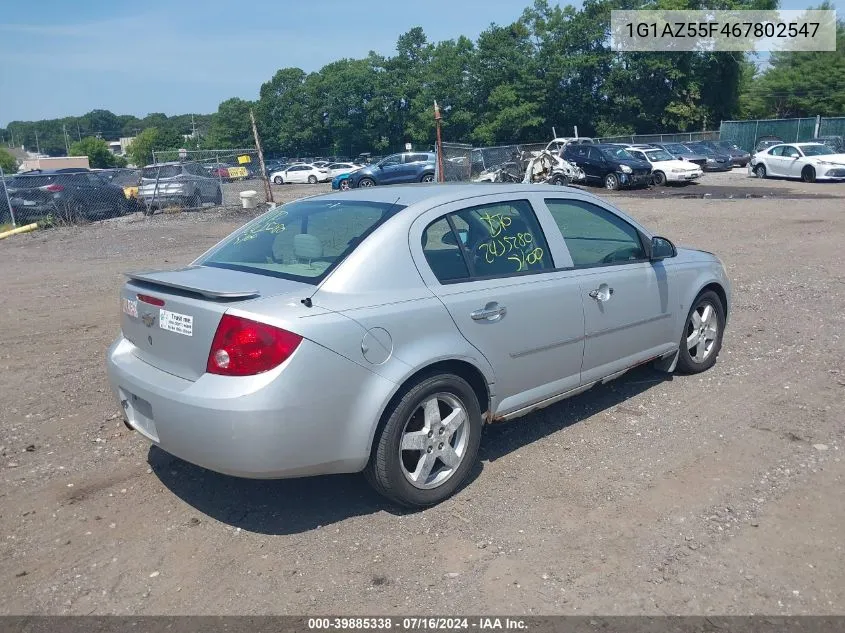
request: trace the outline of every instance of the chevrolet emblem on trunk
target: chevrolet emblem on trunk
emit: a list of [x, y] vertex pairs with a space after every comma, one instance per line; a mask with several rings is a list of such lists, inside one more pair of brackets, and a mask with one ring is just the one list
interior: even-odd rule
[[148, 313], [144, 312], [141, 317], [142, 322], [148, 327], [152, 327], [156, 320], [156, 316], [152, 313]]

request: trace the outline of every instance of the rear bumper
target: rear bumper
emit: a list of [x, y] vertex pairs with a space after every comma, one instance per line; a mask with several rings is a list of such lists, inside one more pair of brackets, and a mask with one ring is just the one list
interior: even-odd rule
[[258, 376], [235, 378], [205, 374], [193, 382], [162, 371], [137, 358], [129, 341], [120, 336], [107, 351], [107, 369], [111, 387], [122, 407], [129, 425], [165, 451], [194, 464], [225, 474], [250, 478], [277, 478], [361, 471], [368, 461], [372, 433], [383, 405], [396, 385], [322, 347], [305, 340], [291, 357], [278, 368]]

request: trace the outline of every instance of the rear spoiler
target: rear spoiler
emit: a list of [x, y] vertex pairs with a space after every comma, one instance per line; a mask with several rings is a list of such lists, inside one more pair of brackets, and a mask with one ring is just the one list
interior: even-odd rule
[[[193, 284], [179, 283], [177, 273], [184, 271], [157, 271], [133, 273], [125, 273], [130, 280], [176, 289], [201, 295], [212, 300], [229, 299], [246, 299], [260, 296], [260, 291], [252, 289], [243, 289], [220, 287], [215, 288], [212, 284]], [[167, 279], [172, 276], [176, 276], [177, 280]]]

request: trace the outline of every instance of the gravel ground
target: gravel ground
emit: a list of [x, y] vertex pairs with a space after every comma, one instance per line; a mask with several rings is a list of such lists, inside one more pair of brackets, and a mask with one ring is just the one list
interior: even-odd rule
[[[723, 258], [734, 283], [734, 307], [719, 363], [704, 375], [666, 377], [645, 368], [516, 422], [488, 428], [473, 481], [450, 501], [417, 513], [397, 511], [373, 494], [358, 475], [279, 481], [244, 481], [207, 472], [150, 447], [122, 425], [104, 374], [104, 352], [119, 330], [117, 294], [124, 270], [183, 265], [247, 219], [246, 212], [213, 211], [124, 219], [16, 236], [0, 243], [0, 612], [19, 614], [320, 614], [344, 613], [641, 614], [845, 614], [843, 455], [845, 420], [843, 206], [845, 186], [747, 179], [740, 170], [679, 190], [614, 193], [613, 202], [677, 243], [715, 251]], [[326, 185], [273, 188], [289, 198], [325, 191]], [[714, 189], [708, 199], [684, 197], [706, 185]]]

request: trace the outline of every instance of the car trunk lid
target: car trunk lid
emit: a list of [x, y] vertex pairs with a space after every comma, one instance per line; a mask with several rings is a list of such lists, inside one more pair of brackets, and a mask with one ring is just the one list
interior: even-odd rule
[[196, 380], [205, 372], [209, 353], [215, 332], [223, 315], [227, 310], [260, 297], [295, 294], [304, 298], [313, 293], [314, 286], [281, 278], [212, 267], [187, 267], [180, 270], [136, 273], [131, 273], [121, 292], [121, 325], [123, 336], [135, 346], [134, 353], [138, 358], [161, 370], [188, 380]]

